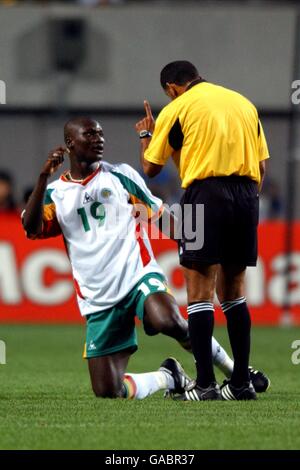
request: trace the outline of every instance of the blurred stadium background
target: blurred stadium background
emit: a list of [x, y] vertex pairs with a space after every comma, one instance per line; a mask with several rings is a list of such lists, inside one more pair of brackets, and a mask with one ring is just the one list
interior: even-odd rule
[[[112, 0], [18, 1], [0, 1], [0, 194], [0, 324], [0, 340], [6, 341], [8, 365], [12, 357], [17, 361], [20, 353], [24, 361], [29, 343], [39, 355], [39, 343], [34, 344], [34, 332], [25, 342], [30, 323], [80, 323], [81, 319], [77, 310], [69, 264], [60, 239], [32, 242], [25, 239], [18, 217], [49, 150], [63, 143], [63, 123], [73, 115], [90, 115], [99, 120], [103, 127], [106, 140], [105, 159], [111, 162], [125, 161], [139, 170], [139, 146], [133, 124], [143, 115], [143, 99], [148, 98], [156, 114], [167, 101], [160, 88], [159, 73], [162, 67], [171, 60], [184, 59], [194, 62], [207, 80], [235, 89], [248, 97], [258, 108], [268, 141], [271, 158], [261, 199], [260, 252], [258, 267], [249, 269], [247, 284], [247, 295], [253, 314], [253, 322], [257, 327], [260, 351], [265, 340], [269, 349], [259, 357], [265, 368], [270, 367], [275, 375], [283, 371], [276, 368], [277, 358], [283, 354], [290, 381], [297, 387], [297, 367], [291, 365], [291, 342], [300, 338], [300, 254], [299, 141], [298, 105], [292, 96], [300, 85], [292, 82], [300, 78], [300, 9], [298, 1], [213, 1], [165, 0], [141, 1]], [[171, 287], [184, 315], [186, 298], [182, 274], [178, 265], [176, 246], [170, 241], [153, 244], [158, 258], [169, 279]], [[170, 204], [179, 200], [180, 190], [176, 173], [171, 164], [160, 176], [148, 183], [153, 191]], [[22, 395], [25, 391], [15, 386], [15, 379], [5, 382], [9, 397], [9, 384]], [[15, 447], [13, 434], [1, 445], [5, 448]], [[50, 328], [46, 327], [38, 333], [47, 337]], [[217, 311], [218, 325], [224, 322], [222, 315]], [[25, 441], [18, 447], [34, 445], [31, 441]], [[0, 367], [2, 377], [10, 367]], [[81, 326], [77, 338], [85, 337]], [[295, 441], [290, 441], [286, 448], [293, 448]]]

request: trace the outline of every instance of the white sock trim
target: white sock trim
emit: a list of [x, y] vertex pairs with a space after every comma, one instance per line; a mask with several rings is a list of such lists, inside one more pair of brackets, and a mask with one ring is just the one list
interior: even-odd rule
[[241, 297], [231, 301], [225, 301], [221, 303], [221, 307], [224, 313], [231, 309], [232, 308], [236, 306], [246, 302], [246, 297], [242, 296], [244, 297]]
[[214, 307], [213, 303], [209, 302], [197, 302], [199, 303], [195, 303], [188, 306], [187, 309], [188, 314], [190, 314], [200, 312], [205, 310], [214, 311]]

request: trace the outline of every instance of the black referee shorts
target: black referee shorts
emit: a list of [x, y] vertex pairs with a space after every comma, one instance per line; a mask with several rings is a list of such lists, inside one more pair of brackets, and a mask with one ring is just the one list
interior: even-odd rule
[[[239, 264], [247, 266], [255, 266], [257, 259], [257, 232], [259, 209], [258, 184], [247, 177], [229, 176], [227, 177], [212, 177], [202, 180], [195, 180], [186, 190], [180, 202], [182, 213], [182, 226], [181, 239], [179, 243], [179, 252], [180, 264], [185, 267], [190, 268], [205, 264]], [[203, 217], [196, 216], [196, 207], [199, 203], [205, 207]], [[196, 232], [198, 241], [203, 239], [202, 247], [191, 239], [191, 232]]]

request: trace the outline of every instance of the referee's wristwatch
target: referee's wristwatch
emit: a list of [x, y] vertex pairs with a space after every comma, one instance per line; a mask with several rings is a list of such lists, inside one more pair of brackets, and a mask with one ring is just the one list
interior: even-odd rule
[[141, 139], [148, 138], [152, 137], [152, 133], [148, 130], [141, 130], [139, 133], [140, 140]]

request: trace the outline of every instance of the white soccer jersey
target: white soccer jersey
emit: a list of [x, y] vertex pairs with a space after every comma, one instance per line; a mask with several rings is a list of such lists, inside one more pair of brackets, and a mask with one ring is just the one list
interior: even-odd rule
[[154, 257], [148, 237], [143, 229], [143, 237], [137, 237], [139, 228], [134, 211], [137, 206], [139, 211], [146, 208], [148, 219], [162, 210], [162, 201], [152, 195], [141, 176], [127, 164], [111, 165], [103, 161], [100, 168], [80, 183], [67, 179], [65, 174], [47, 186], [44, 205], [42, 238], [52, 237], [62, 233], [71, 263], [79, 307], [83, 316], [112, 307], [123, 299], [139, 280], [147, 273], [156, 272], [163, 274]]

